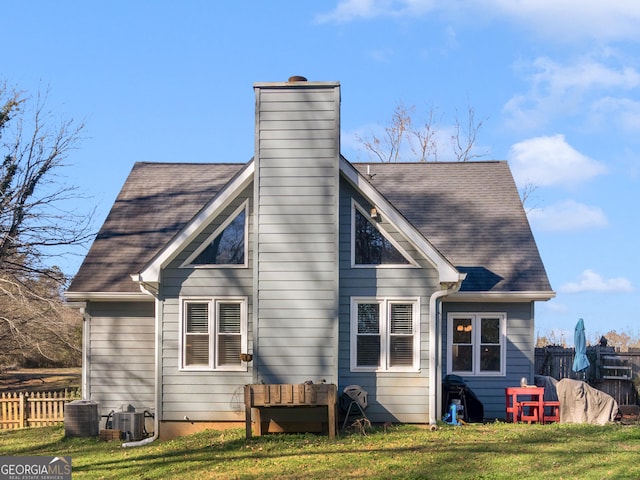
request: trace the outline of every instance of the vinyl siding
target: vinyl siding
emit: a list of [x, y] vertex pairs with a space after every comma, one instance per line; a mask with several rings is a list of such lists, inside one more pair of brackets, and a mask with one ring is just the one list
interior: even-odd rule
[[[163, 301], [162, 361], [163, 381], [162, 390], [163, 420], [180, 421], [187, 417], [193, 421], [233, 421], [244, 420], [243, 386], [252, 381], [252, 368], [249, 362], [246, 371], [179, 371], [180, 357], [180, 298], [185, 297], [209, 297], [240, 296], [248, 298], [248, 331], [251, 333], [253, 273], [252, 265], [253, 251], [251, 241], [246, 252], [249, 267], [207, 267], [199, 268], [181, 267], [185, 260], [223, 223], [245, 202], [249, 200], [247, 216], [249, 240], [253, 229], [252, 204], [252, 186], [242, 192], [204, 228], [202, 232], [186, 247], [175, 258], [163, 271], [162, 293]], [[251, 334], [247, 337], [249, 344], [248, 353], [252, 350]]]
[[[380, 226], [418, 263], [418, 267], [351, 268], [351, 198], [355, 199], [362, 207], [369, 209], [371, 205], [343, 181], [341, 185], [340, 218], [340, 314], [339, 355], [340, 391], [348, 385], [355, 384], [365, 389], [369, 395], [368, 417], [374, 422], [386, 422], [425, 423], [429, 421], [428, 401], [429, 389], [429, 297], [438, 287], [437, 272], [394, 227], [383, 219]], [[351, 297], [368, 297], [420, 298], [420, 363], [418, 372], [351, 372], [350, 367], [350, 313]]]
[[88, 391], [85, 396], [99, 403], [101, 414], [106, 415], [113, 410], [119, 411], [123, 405], [131, 404], [139, 411], [154, 410], [155, 368], [155, 325], [154, 302], [132, 302], [128, 303], [104, 302], [89, 302], [87, 309], [90, 316], [89, 368]]
[[335, 84], [305, 83], [294, 85], [265, 84], [256, 86], [256, 165], [255, 202], [259, 207], [256, 213], [255, 243], [259, 246], [255, 255], [256, 291], [254, 360], [257, 370], [255, 381], [269, 383], [337, 382], [336, 354], [337, 332], [337, 224], [339, 149], [339, 87]]
[[443, 356], [442, 360], [443, 370], [443, 379], [446, 374], [447, 358], [447, 313], [452, 312], [470, 312], [474, 313], [491, 312], [506, 312], [507, 323], [506, 332], [506, 376], [466, 376], [462, 377], [470, 388], [483, 404], [485, 418], [491, 418], [505, 419], [505, 387], [519, 385], [521, 377], [527, 377], [529, 383], [533, 383], [534, 369], [534, 333], [533, 304], [529, 302], [515, 303], [466, 303], [444, 302], [443, 307]]

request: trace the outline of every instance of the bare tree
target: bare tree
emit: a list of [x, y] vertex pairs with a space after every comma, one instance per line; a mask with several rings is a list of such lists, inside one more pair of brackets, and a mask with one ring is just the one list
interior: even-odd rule
[[466, 128], [462, 128], [458, 115], [456, 115], [454, 128], [454, 132], [451, 138], [454, 153], [457, 160], [464, 162], [483, 157], [487, 155], [487, 152], [479, 153], [474, 152], [478, 133], [483, 124], [483, 120], [475, 121], [475, 110], [469, 104], [467, 112], [467, 117]]
[[414, 107], [405, 107], [403, 103], [399, 103], [395, 108], [389, 125], [383, 128], [384, 134], [379, 136], [373, 133], [365, 137], [361, 137], [356, 134], [356, 138], [370, 154], [382, 162], [397, 162], [400, 158], [403, 146], [411, 129], [411, 117]]
[[68, 120], [56, 121], [53, 113], [45, 109], [47, 95], [38, 93], [33, 99], [22, 93], [8, 89], [6, 84], [0, 84], [0, 323], [0, 363], [43, 362], [47, 364], [77, 362], [80, 348], [79, 327], [81, 323], [77, 312], [73, 312], [64, 305], [61, 292], [67, 280], [62, 271], [53, 265], [55, 257], [66, 254], [74, 247], [85, 245], [92, 236], [91, 226], [92, 212], [83, 212], [70, 205], [87, 203], [76, 187], [65, 184], [60, 172], [65, 166], [66, 158], [82, 139], [83, 124]]
[[432, 105], [428, 110], [426, 119], [419, 128], [413, 127], [410, 132], [411, 136], [410, 142], [413, 154], [415, 159], [420, 162], [434, 161], [438, 162], [438, 124], [439, 116], [436, 108]]
[[[442, 153], [443, 148], [442, 133], [440, 126], [442, 118], [437, 108], [432, 105], [426, 109], [425, 119], [421, 122], [414, 120], [415, 106], [406, 107], [401, 101], [395, 108], [389, 123], [382, 131], [383, 135], [372, 132], [365, 136], [355, 135], [356, 140], [360, 143], [373, 159], [382, 162], [412, 161], [416, 162], [438, 162], [442, 157], [454, 159], [459, 162], [465, 162], [475, 160], [487, 156], [489, 151], [477, 151], [478, 135], [486, 119], [477, 120], [474, 108], [469, 104], [467, 108], [467, 115], [464, 124], [457, 113], [453, 125], [449, 139], [451, 150], [448, 155]], [[537, 186], [533, 184], [526, 184], [520, 191], [522, 204], [525, 206], [532, 201]], [[534, 208], [528, 207], [527, 212]]]
[[527, 213], [536, 208], [530, 204], [534, 198], [534, 194], [537, 190], [538, 186], [530, 182], [528, 182], [520, 188], [520, 195], [523, 206], [527, 206], [525, 209]]
[[623, 352], [627, 352], [631, 349], [636, 349], [640, 348], [640, 339], [637, 334], [632, 333], [628, 331], [626, 332], [619, 332], [615, 330], [611, 330], [606, 333], [603, 336], [606, 340], [608, 346], [614, 347]]
[[[394, 110], [390, 122], [383, 130], [383, 135], [372, 133], [364, 137], [356, 135], [357, 139], [374, 159], [383, 162], [414, 161], [424, 162], [431, 161], [438, 161], [442, 153], [441, 133], [439, 123], [441, 117], [438, 113], [438, 109], [433, 106], [428, 108], [425, 120], [420, 122], [414, 121], [415, 106], [406, 107], [403, 103], [399, 103]], [[469, 106], [465, 128], [457, 116], [454, 121], [453, 132], [450, 139], [452, 151], [449, 156], [459, 161], [467, 161], [485, 156], [487, 152], [477, 153], [475, 149], [478, 133], [483, 125], [483, 120], [477, 121], [475, 117], [475, 110]]]
[[79, 312], [64, 305], [61, 295], [62, 272], [53, 268], [47, 275], [33, 275], [27, 280], [21, 278], [19, 282], [15, 278], [0, 273], [0, 366], [78, 366], [81, 361], [81, 345], [82, 317]]
[[5, 85], [0, 87], [0, 144], [3, 159], [0, 168], [0, 272], [48, 272], [51, 256], [65, 253], [68, 248], [85, 244], [91, 237], [91, 213], [81, 213], [67, 206], [80, 197], [77, 187], [65, 185], [59, 175], [68, 154], [80, 142], [84, 124], [65, 119], [54, 126], [53, 114], [45, 109], [46, 95], [38, 94], [34, 100], [14, 91], [9, 92]]

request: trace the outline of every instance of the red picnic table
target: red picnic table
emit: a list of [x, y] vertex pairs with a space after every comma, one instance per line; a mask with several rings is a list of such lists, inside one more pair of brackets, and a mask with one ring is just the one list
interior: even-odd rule
[[520, 421], [531, 423], [533, 422], [544, 423], [545, 419], [544, 410], [545, 405], [544, 398], [544, 387], [532, 386], [507, 387], [505, 388], [506, 406], [506, 421], [510, 421], [515, 423]]

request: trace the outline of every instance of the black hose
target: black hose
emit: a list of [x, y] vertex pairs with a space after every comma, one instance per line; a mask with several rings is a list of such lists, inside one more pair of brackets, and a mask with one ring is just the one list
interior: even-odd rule
[[115, 412], [114, 410], [111, 410], [107, 416], [105, 424], [105, 429], [112, 429], [112, 424], [110, 423], [110, 419]]

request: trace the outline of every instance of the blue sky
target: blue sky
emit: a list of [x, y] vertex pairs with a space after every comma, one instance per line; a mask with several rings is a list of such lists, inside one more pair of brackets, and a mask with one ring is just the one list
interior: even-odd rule
[[[637, 240], [640, 234], [640, 74], [640, 3], [623, 0], [461, 0], [454, 2], [428, 0], [250, 1], [134, 1], [4, 0], [2, 8], [4, 42], [0, 55], [0, 80], [32, 94], [49, 87], [48, 107], [62, 117], [86, 122], [86, 138], [69, 157], [64, 176], [90, 196], [76, 208], [96, 208], [96, 229], [101, 224], [135, 161], [244, 162], [253, 156], [254, 82], [284, 81], [293, 74], [319, 81], [340, 81], [342, 89], [342, 153], [353, 162], [370, 160], [355, 138], [379, 131], [398, 104], [415, 105], [414, 121], [435, 106], [441, 135], [440, 160], [448, 160], [448, 138], [456, 116], [464, 122], [470, 105], [482, 124], [474, 151], [488, 159], [508, 160], [519, 185], [536, 185], [525, 207], [557, 298], [537, 305], [537, 332], [571, 342], [577, 318], [583, 318], [589, 340], [613, 329], [638, 336], [640, 328], [636, 319], [640, 308]], [[78, 269], [82, 256], [68, 256], [61, 265], [70, 274]]]

